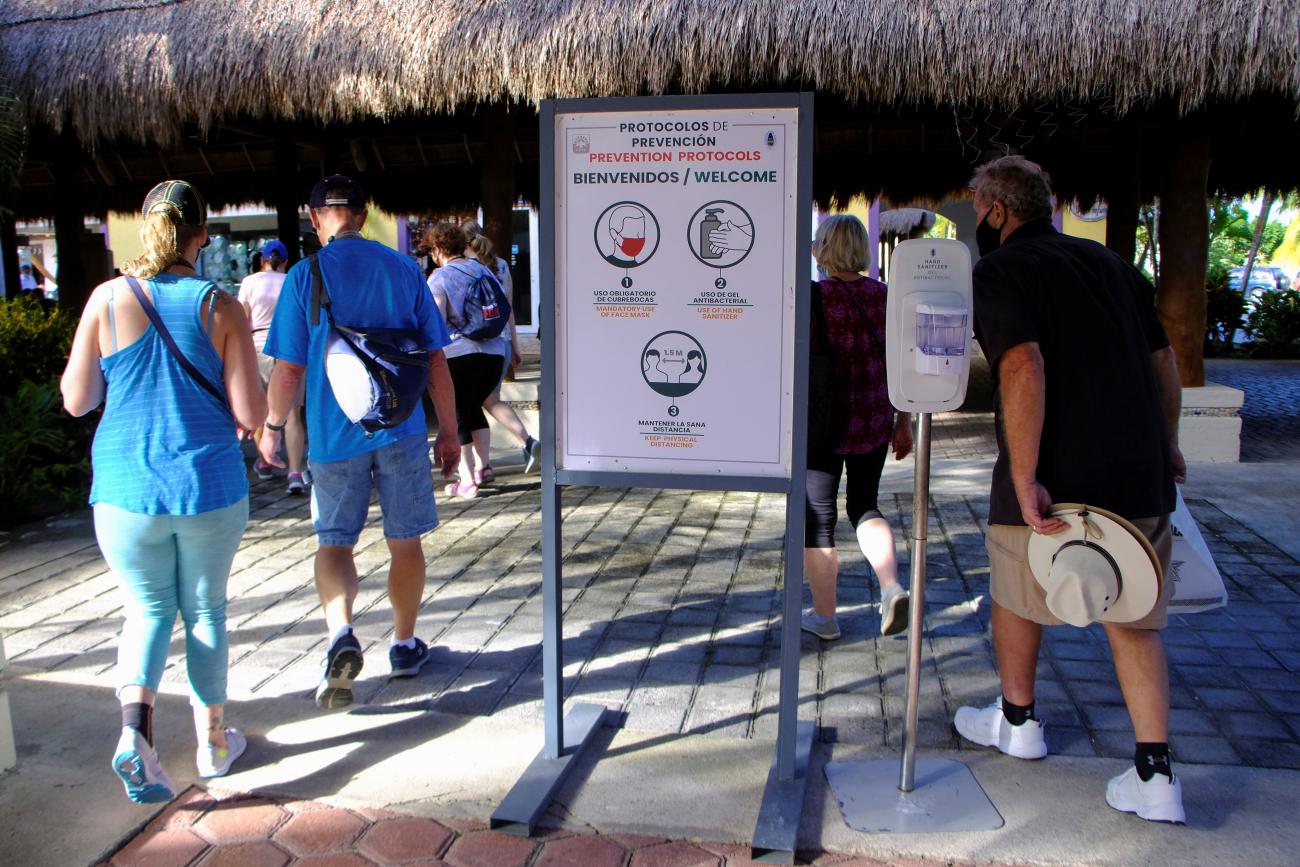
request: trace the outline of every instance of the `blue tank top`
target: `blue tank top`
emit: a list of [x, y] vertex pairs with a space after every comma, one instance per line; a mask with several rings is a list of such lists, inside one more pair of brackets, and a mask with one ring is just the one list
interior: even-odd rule
[[[231, 410], [197, 383], [174, 358], [152, 324], [137, 341], [100, 360], [106, 383], [105, 409], [92, 448], [93, 478], [89, 502], [110, 504], [128, 511], [153, 515], [195, 515], [231, 505], [248, 494], [247, 476]], [[222, 361], [201, 325], [202, 303], [214, 284], [199, 278], [161, 273], [147, 283], [154, 305], [183, 355], [224, 393]]]

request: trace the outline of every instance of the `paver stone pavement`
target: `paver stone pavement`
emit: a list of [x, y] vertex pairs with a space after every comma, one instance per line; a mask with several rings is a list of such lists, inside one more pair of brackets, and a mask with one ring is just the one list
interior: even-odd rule
[[[500, 480], [471, 502], [438, 497], [442, 526], [423, 540], [429, 573], [419, 630], [434, 656], [418, 678], [391, 681], [384, 666], [390, 628], [385, 579], [387, 559], [376, 507], [357, 547], [362, 578], [356, 608], [367, 663], [349, 713], [322, 714], [311, 701], [325, 641], [312, 577], [314, 546], [305, 498], [288, 497], [281, 481], [254, 482], [251, 520], [230, 579], [230, 720], [250, 735], [249, 753], [222, 784], [257, 796], [191, 788], [150, 822], [148, 812], [125, 803], [107, 767], [115, 709], [111, 679], [120, 627], [120, 594], [101, 560], [85, 513], [0, 537], [0, 627], [11, 662], [7, 680], [21, 755], [18, 769], [0, 785], [0, 808], [18, 830], [38, 827], [51, 791], [86, 819], [78, 833], [60, 839], [18, 834], [3, 842], [22, 863], [82, 863], [110, 851], [114, 863], [225, 857], [223, 847], [268, 842], [292, 864], [324, 859], [381, 863], [413, 851], [402, 842], [402, 822], [425, 823], [429, 847], [413, 857], [464, 863], [537, 862], [559, 838], [524, 841], [487, 832], [481, 822], [540, 744], [540, 520], [536, 477], [495, 458]], [[603, 755], [562, 793], [563, 809], [551, 811], [544, 823], [575, 840], [578, 831], [627, 851], [704, 854], [743, 863], [707, 847], [711, 841], [738, 842], [750, 831], [758, 783], [739, 783], [749, 794], [720, 800], [677, 790], [657, 828], [653, 810], [627, 814], [638, 791], [605, 779], [639, 752], [708, 780], [770, 757], [781, 633], [782, 498], [773, 494], [574, 488], [564, 490], [565, 681], [571, 696], [600, 699], [624, 728], [601, 732]], [[1220, 481], [1184, 492], [1222, 570], [1232, 603], [1225, 610], [1173, 619], [1168, 630], [1175, 761], [1209, 789], [1188, 787], [1190, 799], [1251, 779], [1266, 789], [1300, 766], [1300, 564], [1264, 505], [1242, 502], [1238, 486], [1215, 468], [1192, 467]], [[988, 619], [988, 564], [983, 544], [989, 462], [985, 457], [936, 458], [931, 493], [920, 745], [978, 763], [977, 779], [995, 789], [1006, 768], [953, 734], [949, 720], [959, 704], [986, 702], [997, 694]], [[847, 525], [836, 536], [843, 563], [839, 601], [844, 639], [827, 643], [801, 635], [801, 717], [819, 723], [818, 754], [861, 749], [866, 755], [892, 755], [897, 748], [906, 639], [877, 636], [878, 589]], [[1132, 738], [1102, 629], [1047, 629], [1039, 670], [1049, 740], [1062, 769], [1132, 755]], [[156, 722], [163, 763], [182, 787], [194, 782], [182, 631], [177, 627], [159, 700]], [[890, 462], [881, 492], [906, 574], [912, 518], [910, 462]], [[1240, 465], [1251, 487], [1300, 489], [1300, 469], [1290, 464]], [[1293, 822], [1265, 826], [1231, 824], [1250, 818], [1223, 814], [1221, 822], [1251, 829], [1241, 840], [1258, 848], [1296, 834]], [[892, 842], [835, 838], [846, 854], [928, 855]], [[987, 416], [937, 420], [976, 433], [960, 447], [988, 452]], [[1005, 837], [982, 841], [975, 854], [954, 846], [946, 860], [958, 863], [1014, 850]], [[411, 751], [444, 747], [439, 768], [418, 764]], [[509, 730], [514, 741], [475, 741]], [[564, 845], [614, 851], [593, 841]], [[835, 809], [816, 813], [832, 829]]]

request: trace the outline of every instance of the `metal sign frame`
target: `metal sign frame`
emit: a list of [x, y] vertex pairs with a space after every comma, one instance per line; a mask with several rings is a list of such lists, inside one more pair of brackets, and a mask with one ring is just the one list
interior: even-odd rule
[[[806, 415], [796, 410], [806, 404], [810, 309], [808, 293], [798, 283], [805, 271], [797, 264], [811, 247], [813, 98], [811, 93], [788, 93], [542, 100], [540, 117], [541, 210], [539, 248], [542, 344], [541, 443], [544, 746], [492, 816], [491, 827], [528, 836], [578, 756], [589, 746], [607, 711], [603, 705], [576, 702], [565, 714], [562, 689], [562, 490], [571, 485], [777, 493], [786, 494], [781, 663], [777, 741], [753, 841], [755, 859], [791, 864], [807, 781], [814, 723], [797, 719], [806, 463]], [[583, 113], [797, 108], [796, 196], [792, 259], [794, 266], [794, 303], [793, 378], [790, 400], [791, 435], [789, 476], [698, 475], [557, 468], [556, 225], [556, 115]]]

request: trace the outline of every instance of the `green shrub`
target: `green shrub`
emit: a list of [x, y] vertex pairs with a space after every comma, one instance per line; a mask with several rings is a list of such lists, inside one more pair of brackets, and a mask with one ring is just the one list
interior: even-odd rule
[[1249, 314], [1248, 327], [1256, 339], [1256, 354], [1275, 358], [1300, 356], [1300, 290], [1263, 292], [1258, 298], [1255, 309]]
[[1244, 327], [1245, 301], [1242, 293], [1231, 287], [1227, 268], [1212, 266], [1207, 277], [1207, 353], [1218, 354], [1231, 347], [1234, 333]]
[[30, 297], [33, 293], [23, 293], [23, 297], [6, 301], [0, 299], [0, 396], [13, 396], [24, 381], [43, 383], [62, 374], [78, 320], [69, 313], [61, 310], [47, 314], [37, 299]]
[[0, 398], [0, 526], [8, 526], [84, 505], [90, 474], [89, 448], [97, 415], [79, 419], [73, 418], [64, 412], [57, 379], [51, 378], [42, 384], [24, 381], [9, 395]]

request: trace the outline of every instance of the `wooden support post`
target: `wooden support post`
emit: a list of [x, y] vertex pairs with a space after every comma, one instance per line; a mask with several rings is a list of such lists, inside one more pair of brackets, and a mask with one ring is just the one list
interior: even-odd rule
[[299, 211], [297, 150], [294, 137], [289, 130], [279, 130], [275, 142], [275, 206], [277, 214], [277, 236], [287, 249], [289, 266], [301, 259]]
[[1208, 246], [1208, 177], [1211, 158], [1211, 142], [1202, 121], [1190, 118], [1174, 125], [1166, 142], [1160, 181], [1159, 240], [1161, 263], [1157, 300], [1159, 313], [1177, 358], [1183, 387], [1198, 387], [1204, 385], [1203, 344], [1206, 331], [1207, 300], [1206, 285]]
[[1136, 251], [1136, 233], [1141, 202], [1141, 192], [1139, 158], [1140, 154], [1139, 138], [1135, 130], [1128, 124], [1120, 123], [1115, 132], [1115, 144], [1110, 158], [1112, 170], [1105, 196], [1107, 206], [1106, 217], [1106, 246], [1128, 262], [1133, 262]]
[[89, 284], [82, 248], [84, 229], [83, 155], [81, 145], [70, 123], [66, 123], [56, 143], [53, 168], [56, 195], [54, 222], [58, 260], [57, 277], [60, 306], [75, 311], [83, 310], [92, 288]]
[[515, 190], [516, 153], [514, 149], [514, 124], [510, 107], [503, 101], [491, 105], [485, 110], [483, 127], [485, 142], [484, 157], [478, 167], [480, 174], [480, 191], [484, 232], [493, 244], [495, 255], [508, 261], [513, 232], [512, 219]]

